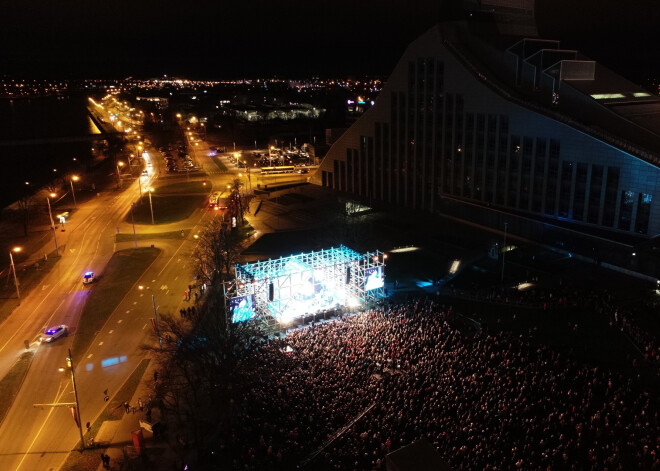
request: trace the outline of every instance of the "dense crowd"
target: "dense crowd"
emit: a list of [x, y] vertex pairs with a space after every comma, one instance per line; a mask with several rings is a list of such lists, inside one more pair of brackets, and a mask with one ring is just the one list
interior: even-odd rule
[[385, 470], [385, 455], [422, 437], [429, 441], [454, 470], [660, 470], [660, 432], [657, 391], [645, 391], [634, 377], [582, 365], [524, 337], [505, 333], [463, 332], [452, 326], [452, 315], [432, 300], [417, 300], [399, 304], [392, 304], [324, 324], [295, 331], [283, 339], [268, 341], [250, 349], [242, 361], [244, 365], [234, 383], [231, 430], [221, 441], [223, 452], [232, 469], [295, 469], [308, 458], [314, 457], [306, 469]]
[[516, 287], [491, 287], [484, 289], [474, 286], [462, 289], [450, 288], [451, 295], [468, 299], [472, 299], [494, 303], [523, 305], [551, 310], [572, 307], [585, 308], [607, 317], [610, 321], [610, 326], [616, 328], [626, 335], [641, 353], [645, 360], [652, 363], [660, 364], [660, 345], [657, 338], [639, 322], [639, 311], [642, 310], [656, 318], [660, 315], [660, 301], [655, 293], [651, 298], [639, 299], [635, 307], [627, 306], [611, 292], [604, 290], [583, 289], [561, 285], [553, 289], [539, 290], [534, 289], [520, 290]]

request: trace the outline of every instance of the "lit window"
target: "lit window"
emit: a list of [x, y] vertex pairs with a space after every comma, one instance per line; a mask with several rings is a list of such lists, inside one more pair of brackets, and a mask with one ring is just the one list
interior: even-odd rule
[[608, 94], [592, 94], [591, 97], [597, 100], [608, 99], [626, 98], [624, 97], [626, 96], [620, 93], [610, 93]]

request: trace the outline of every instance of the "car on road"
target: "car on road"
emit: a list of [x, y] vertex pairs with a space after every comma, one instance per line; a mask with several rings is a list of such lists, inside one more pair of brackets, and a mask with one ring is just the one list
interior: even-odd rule
[[64, 325], [60, 325], [56, 326], [53, 326], [46, 329], [44, 333], [40, 338], [40, 342], [44, 342], [49, 343], [57, 339], [68, 335], [68, 326]]
[[142, 177], [147, 177], [149, 176], [148, 169], [147, 171], [146, 169], [142, 171]]
[[90, 284], [96, 281], [96, 280], [94, 272], [90, 271], [88, 271], [84, 273], [83, 278], [83, 284]]
[[221, 193], [218, 191], [216, 191], [212, 193], [209, 198], [209, 207], [212, 208], [216, 206], [220, 197]]

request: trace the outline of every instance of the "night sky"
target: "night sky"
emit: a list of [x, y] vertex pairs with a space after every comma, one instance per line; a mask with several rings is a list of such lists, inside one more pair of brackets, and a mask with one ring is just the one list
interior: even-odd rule
[[[388, 75], [407, 45], [439, 20], [458, 16], [457, 2], [437, 0], [400, 1], [386, 0], [336, 0], [332, 2], [317, 0], [201, 0], [189, 2], [162, 0], [66, 1], [22, 0], [4, 3], [0, 20], [0, 73], [27, 77], [151, 77], [165, 74], [195, 78], [228, 78], [278, 75], [282, 77]], [[545, 38], [564, 40], [567, 47], [576, 47], [596, 59], [636, 77], [660, 68], [660, 9], [658, 0], [537, 0], [538, 25]]]

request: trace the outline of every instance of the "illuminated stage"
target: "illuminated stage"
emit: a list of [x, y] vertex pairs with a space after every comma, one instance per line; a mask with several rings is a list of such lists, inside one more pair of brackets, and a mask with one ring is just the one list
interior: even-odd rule
[[344, 246], [284, 257], [278, 259], [235, 265], [236, 279], [225, 284], [228, 314], [233, 322], [239, 322], [257, 318], [264, 320], [274, 319], [282, 325], [290, 325], [295, 320], [308, 315], [335, 310], [346, 306], [350, 308], [361, 306], [384, 296], [384, 254], [379, 251], [360, 254]]

